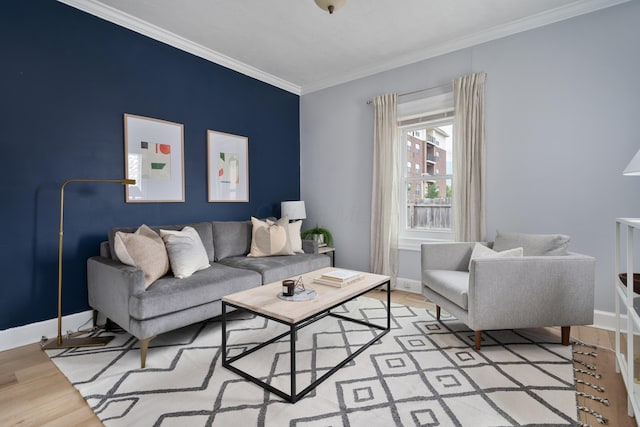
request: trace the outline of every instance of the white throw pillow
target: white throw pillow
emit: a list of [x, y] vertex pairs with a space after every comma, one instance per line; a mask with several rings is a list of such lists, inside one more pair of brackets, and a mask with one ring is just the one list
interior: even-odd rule
[[251, 249], [248, 256], [253, 257], [260, 257], [280, 255], [293, 255], [291, 248], [291, 243], [289, 237], [289, 226], [288, 218], [286, 216], [274, 222], [268, 219], [264, 221], [251, 217], [252, 227], [252, 236]]
[[289, 236], [291, 247], [292, 252], [297, 253], [304, 253], [302, 246], [301, 231], [302, 220], [294, 221], [289, 224]]
[[523, 257], [523, 248], [521, 247], [498, 252], [486, 246], [479, 243], [475, 243], [468, 266], [469, 271], [471, 267], [471, 263], [474, 259], [487, 258], [493, 258], [516, 257]]
[[174, 230], [160, 230], [160, 234], [166, 246], [171, 267], [174, 277], [179, 278], [185, 278], [190, 276], [197, 271], [205, 269], [210, 267], [209, 261], [206, 251], [198, 233], [193, 227], [187, 226], [180, 231]]
[[114, 238], [114, 250], [117, 257], [122, 263], [139, 268], [145, 273], [145, 288], [148, 288], [153, 282], [167, 273], [169, 269], [169, 261], [163, 240], [157, 233], [147, 226], [142, 224], [135, 233], [116, 232]]

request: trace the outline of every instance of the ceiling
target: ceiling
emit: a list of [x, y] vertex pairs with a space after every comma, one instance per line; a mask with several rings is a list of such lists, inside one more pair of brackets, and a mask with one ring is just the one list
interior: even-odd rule
[[194, 54], [297, 94], [304, 94], [432, 57], [618, 4], [629, 0], [348, 0], [345, 6], [330, 15], [317, 7], [312, 0], [58, 0], [64, 3]]

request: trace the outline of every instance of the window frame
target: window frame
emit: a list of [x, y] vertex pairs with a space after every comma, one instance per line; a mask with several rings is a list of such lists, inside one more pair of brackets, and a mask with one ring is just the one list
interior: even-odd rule
[[[451, 229], [445, 230], [412, 230], [408, 229], [406, 208], [407, 206], [407, 185], [411, 185], [415, 182], [422, 182], [421, 178], [417, 177], [413, 178], [409, 178], [406, 169], [402, 168], [401, 185], [400, 199], [397, 208], [397, 212], [399, 217], [398, 244], [399, 249], [419, 251], [421, 242], [449, 242], [454, 240], [453, 225]], [[399, 120], [398, 135], [401, 144], [408, 140], [410, 133], [421, 129], [437, 127], [445, 125], [453, 125], [453, 108], [446, 110], [446, 117], [436, 117], [444, 111], [428, 112], [420, 116], [427, 118], [437, 116], [433, 119], [407, 125], [400, 125], [402, 119]], [[436, 175], [431, 175], [430, 178], [434, 180], [449, 180], [453, 181], [453, 176], [454, 170], [452, 174]], [[407, 150], [401, 150], [402, 153], [399, 160], [401, 165], [407, 164]]]

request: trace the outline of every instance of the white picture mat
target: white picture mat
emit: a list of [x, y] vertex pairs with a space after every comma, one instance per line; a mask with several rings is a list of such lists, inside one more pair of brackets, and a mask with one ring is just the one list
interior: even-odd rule
[[[127, 114], [124, 114], [125, 128], [125, 167], [127, 178], [137, 180], [135, 185], [126, 186], [126, 202], [184, 202], [184, 169], [183, 146], [183, 124]], [[170, 146], [170, 167], [167, 179], [151, 179], [143, 176], [141, 145], [142, 141], [154, 144], [165, 144]]]
[[[208, 202], [249, 202], [248, 174], [248, 139], [247, 137], [208, 130], [207, 134], [208, 148], [207, 146], [208, 168]], [[223, 182], [219, 173], [220, 159], [220, 153], [232, 154], [237, 157], [238, 163], [238, 169], [237, 174], [238, 182]]]

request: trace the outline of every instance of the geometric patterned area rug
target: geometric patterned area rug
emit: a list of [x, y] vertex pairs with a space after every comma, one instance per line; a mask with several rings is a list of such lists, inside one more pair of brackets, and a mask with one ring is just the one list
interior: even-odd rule
[[[572, 347], [553, 342], [539, 342], [516, 331], [491, 331], [483, 334], [482, 350], [478, 352], [473, 349], [474, 333], [453, 317], [437, 322], [427, 310], [392, 304], [392, 330], [294, 405], [221, 367], [221, 323], [215, 319], [163, 334], [151, 341], [145, 369], [140, 369], [138, 341], [125, 333], [117, 334], [107, 347], [81, 348], [47, 351], [52, 360], [80, 393], [106, 426], [294, 426], [299, 427], [354, 426], [566, 426], [578, 424], [572, 353]], [[331, 317], [326, 317], [300, 330], [296, 344], [297, 383], [299, 391], [377, 333], [362, 325]], [[266, 347], [233, 364], [287, 392], [289, 383], [289, 343], [284, 340]], [[230, 356], [285, 331], [278, 323], [237, 311], [229, 315], [228, 336]], [[377, 299], [361, 297], [335, 311], [372, 322], [386, 320], [385, 305]]]

